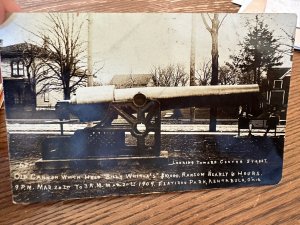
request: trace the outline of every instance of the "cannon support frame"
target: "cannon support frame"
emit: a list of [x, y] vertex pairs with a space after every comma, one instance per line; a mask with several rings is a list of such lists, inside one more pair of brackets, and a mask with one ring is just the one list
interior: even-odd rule
[[[131, 135], [137, 139], [137, 150], [136, 155], [141, 156], [147, 154], [147, 151], [151, 151], [150, 153], [159, 157], [161, 148], [161, 114], [160, 105], [159, 101], [155, 100], [151, 100], [147, 99], [145, 95], [139, 93], [134, 96], [133, 101], [123, 102], [112, 102], [109, 106], [107, 114], [101, 122], [95, 126], [95, 129], [103, 129], [112, 130], [116, 129], [116, 125], [112, 125], [112, 121], [118, 116], [122, 117], [127, 123], [127, 125], [130, 130]], [[154, 133], [154, 141], [152, 146], [146, 146], [146, 138], [150, 133]]]
[[[134, 97], [133, 101], [121, 102], [113, 102], [109, 104], [107, 112], [102, 121], [93, 126], [78, 130], [70, 137], [65, 136], [49, 138], [45, 141], [42, 154], [42, 160], [77, 159], [82, 159], [117, 157], [159, 157], [161, 152], [161, 113], [159, 101], [148, 99], [143, 94], [139, 93]], [[131, 133], [132, 137], [136, 138], [136, 145], [130, 145], [126, 146], [125, 141], [127, 131]], [[119, 117], [123, 118], [126, 122], [126, 124], [112, 124], [113, 120]], [[146, 140], [153, 139], [149, 144]]]

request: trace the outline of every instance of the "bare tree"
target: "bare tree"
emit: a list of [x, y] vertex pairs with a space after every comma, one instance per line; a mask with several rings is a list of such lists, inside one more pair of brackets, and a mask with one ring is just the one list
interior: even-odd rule
[[[41, 61], [40, 58], [44, 57], [43, 56], [43, 49], [35, 45], [28, 43], [23, 43], [15, 46], [15, 51], [19, 52], [21, 60], [26, 72], [27, 79], [32, 95], [35, 96], [42, 93], [41, 91], [37, 91], [37, 86], [39, 82], [40, 76], [41, 78], [46, 71], [47, 73], [47, 69]], [[36, 101], [36, 99], [33, 100]]]
[[[210, 14], [206, 14], [211, 23], [211, 26], [209, 26], [205, 17], [204, 14], [201, 14], [204, 25], [211, 35], [212, 43], [212, 48], [211, 52], [212, 60], [212, 72], [211, 85], [218, 85], [218, 69], [219, 65], [218, 60], [219, 55], [218, 52], [218, 33], [221, 26], [226, 16], [227, 15], [225, 15], [220, 22], [219, 17], [219, 15], [215, 13], [214, 15], [213, 13], [213, 18]], [[211, 106], [210, 111], [210, 121], [209, 130], [212, 131], [216, 131], [216, 124], [217, 110], [217, 106]]]
[[230, 67], [229, 65], [219, 66], [219, 83], [222, 85], [233, 85], [237, 83], [240, 73], [238, 72], [236, 68]]
[[205, 17], [204, 14], [201, 14], [203, 22], [206, 28], [209, 32], [211, 34], [212, 44], [211, 57], [212, 55], [212, 74], [211, 85], [218, 85], [218, 60], [219, 55], [218, 52], [218, 36], [219, 30], [223, 22], [226, 17], [226, 15], [225, 15], [220, 22], [219, 18], [219, 15], [215, 13], [212, 18], [210, 14], [206, 14], [209, 19], [211, 23], [211, 26], [209, 26]]
[[105, 85], [102, 81], [98, 79], [94, 79], [93, 81], [93, 85], [91, 86], [104, 86]]
[[129, 79], [124, 86], [126, 87], [124, 88], [131, 88], [136, 86], [137, 82], [134, 78], [131, 72], [130, 75]]
[[196, 80], [199, 85], [202, 86], [210, 85], [212, 74], [211, 70], [212, 70], [211, 60], [207, 61], [205, 61], [201, 63], [200, 63], [199, 67], [196, 71]]
[[155, 86], [185, 86], [187, 83], [189, 79], [188, 80], [188, 75], [185, 70], [184, 66], [178, 64], [176, 65], [169, 65], [166, 67], [160, 67], [162, 66], [155, 67], [151, 70], [150, 74], [152, 75], [152, 79]]
[[[238, 68], [233, 66], [232, 64], [226, 63], [225, 65], [221, 66], [220, 65], [218, 69], [219, 73], [219, 84], [224, 85], [232, 85], [237, 83], [240, 77], [241, 76]], [[209, 61], [200, 63], [200, 65], [196, 72], [197, 72], [196, 80], [198, 81], [199, 86], [203, 86], [210, 85], [212, 74], [211, 70], [212, 68], [210, 59]]]
[[85, 65], [87, 60], [86, 50], [87, 48], [86, 44], [82, 39], [82, 35], [81, 35], [84, 22], [79, 19], [75, 14], [68, 15], [58, 14], [49, 14], [46, 21], [42, 25], [39, 32], [33, 34], [40, 39], [41, 43], [43, 43], [38, 46], [43, 49], [43, 57], [40, 58], [44, 66], [49, 69], [41, 75], [38, 80], [40, 83], [40, 92], [42, 92], [46, 89], [57, 91], [63, 90], [64, 99], [70, 99], [70, 95], [80, 86], [85, 86], [88, 75], [88, 72]]

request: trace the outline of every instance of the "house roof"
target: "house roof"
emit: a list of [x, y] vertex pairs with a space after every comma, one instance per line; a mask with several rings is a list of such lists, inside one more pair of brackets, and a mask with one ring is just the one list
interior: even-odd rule
[[290, 77], [291, 75], [291, 69], [289, 69], [286, 73], [282, 75], [279, 79], [284, 79], [286, 77]]
[[36, 48], [36, 49], [41, 48], [35, 45], [27, 43], [18, 43], [20, 44], [16, 44], [3, 47], [0, 48], [1, 56], [2, 59], [7, 59], [14, 58], [23, 57], [25, 52], [30, 48]]
[[288, 67], [275, 67], [277, 68], [272, 68], [268, 70], [268, 74], [269, 76], [271, 75], [273, 79], [282, 79], [283, 75], [284, 75], [291, 69]]
[[123, 75], [115, 75], [110, 82], [110, 85], [114, 85], [119, 88], [121, 87], [125, 88], [126, 87], [132, 87], [132, 86], [136, 87], [140, 87], [147, 86], [151, 80], [152, 79], [152, 75], [150, 74], [127, 74]]

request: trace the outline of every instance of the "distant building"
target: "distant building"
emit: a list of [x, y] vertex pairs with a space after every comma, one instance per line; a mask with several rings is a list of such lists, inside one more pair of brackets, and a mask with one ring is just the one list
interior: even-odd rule
[[112, 79], [109, 84], [111, 85], [115, 85], [117, 89], [118, 88], [124, 88], [143, 87], [148, 87], [153, 86], [152, 75], [150, 74], [129, 74], [125, 75], [115, 75]]

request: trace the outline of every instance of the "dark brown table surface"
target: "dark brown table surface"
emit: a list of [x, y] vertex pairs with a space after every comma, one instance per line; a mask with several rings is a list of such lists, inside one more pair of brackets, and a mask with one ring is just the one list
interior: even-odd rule
[[[300, 52], [295, 52], [289, 101], [288, 119], [286, 133], [283, 179], [278, 185], [273, 186], [204, 190], [191, 192], [118, 197], [112, 197], [92, 199], [63, 201], [26, 205], [12, 205], [9, 176], [9, 166], [7, 148], [5, 117], [4, 110], [0, 109], [0, 224], [94, 224], [179, 224], [300, 224], [300, 165], [299, 161], [300, 133]], [[216, 0], [212, 1], [206, 0], [139, 0], [135, 1], [129, 0], [33, 0], [18, 0], [24, 12], [76, 11], [85, 12], [237, 12], [239, 8], [228, 0]]]

